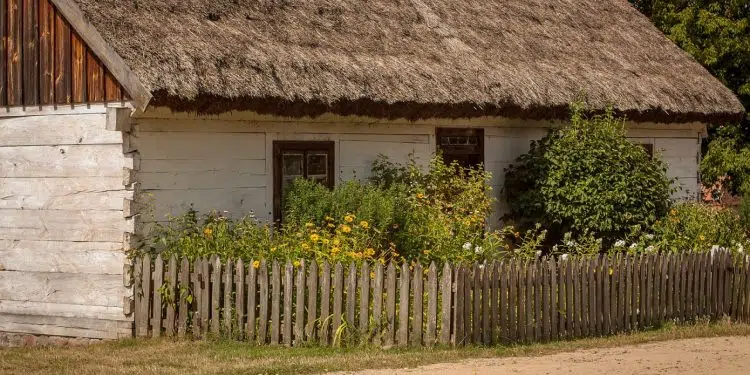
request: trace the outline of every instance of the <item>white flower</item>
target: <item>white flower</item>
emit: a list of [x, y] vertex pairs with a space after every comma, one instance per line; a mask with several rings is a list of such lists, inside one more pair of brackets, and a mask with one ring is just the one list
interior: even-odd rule
[[638, 245], [636, 244], [638, 243], [633, 243], [630, 245], [630, 249], [636, 249]]
[[464, 250], [469, 251], [472, 249], [472, 244], [468, 242], [464, 244], [463, 247]]
[[536, 254], [537, 258], [541, 258], [542, 256], [542, 251], [540, 250], [536, 252]]
[[569, 254], [565, 253], [567, 254], [564, 254], [561, 256], [561, 260], [565, 261], [566, 260], [569, 258]]
[[575, 246], [575, 242], [573, 241], [568, 241], [567, 243], [566, 241], [566, 246], [571, 247]]
[[483, 248], [479, 246], [476, 246], [474, 250], [476, 254], [481, 254], [483, 252]]
[[644, 236], [648, 239], [651, 240], [655, 237], [654, 236], [653, 234], [648, 234]]
[[649, 252], [653, 252], [655, 251], [655, 247], [652, 245], [650, 246], [648, 246], [645, 250], [645, 251], [651, 253]]
[[619, 240], [613, 245], [616, 247], [624, 247], [626, 244], [627, 243], [623, 240]]

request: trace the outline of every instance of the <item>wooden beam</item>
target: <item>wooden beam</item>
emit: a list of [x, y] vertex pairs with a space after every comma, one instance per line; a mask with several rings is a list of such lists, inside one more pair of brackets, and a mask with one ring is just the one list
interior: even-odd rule
[[0, 6], [0, 106], [7, 106], [7, 74], [8, 68], [7, 61], [7, 42], [8, 44], [7, 35], [7, 9], [8, 2], [3, 2]]
[[8, 0], [8, 23], [7, 27], [8, 31], [7, 42], [7, 95], [8, 93], [7, 104], [10, 106], [20, 106], [22, 103], [22, 35], [23, 33], [21, 28], [22, 22], [20, 22], [22, 0]]
[[22, 66], [23, 76], [23, 101], [25, 106], [34, 106], [39, 105], [39, 55], [38, 48], [39, 40], [38, 31], [39, 23], [38, 18], [39, 0], [23, 0], [23, 50], [22, 54], [23, 58]]
[[129, 132], [131, 131], [131, 126], [130, 119], [131, 109], [126, 107], [107, 107], [106, 124], [106, 129], [110, 131]]
[[61, 14], [55, 12], [55, 54], [54, 58], [55, 70], [54, 74], [55, 94], [55, 102], [58, 104], [71, 104], [73, 99], [72, 96], [72, 84], [71, 76], [72, 72], [71, 55], [71, 32], [70, 27]]
[[40, 100], [40, 105], [48, 105], [54, 103], [54, 48], [55, 12], [48, 0], [39, 0], [39, 40], [40, 38], [39, 48], [40, 62], [39, 60]]
[[104, 39], [91, 23], [87, 21], [78, 6], [71, 0], [51, 0], [58, 10], [70, 23], [73, 28], [81, 37], [117, 80], [125, 89], [130, 96], [134, 99], [136, 108], [142, 111], [146, 109], [152, 97], [151, 93], [130, 69], [122, 58], [116, 52]]

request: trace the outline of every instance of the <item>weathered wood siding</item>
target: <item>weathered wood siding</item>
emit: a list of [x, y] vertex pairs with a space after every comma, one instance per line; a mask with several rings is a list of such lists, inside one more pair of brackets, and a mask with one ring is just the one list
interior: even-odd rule
[[128, 100], [128, 95], [101, 62], [91, 52], [82, 40], [55, 8], [49, 0], [3, 0], [0, 5], [0, 72], [0, 107], [64, 105]]
[[133, 231], [132, 221], [124, 217], [124, 203], [134, 195], [123, 183], [123, 168], [132, 168], [132, 160], [123, 155], [123, 135], [119, 132], [105, 130], [105, 109], [101, 107], [100, 113], [35, 115], [31, 116], [0, 117], [0, 331], [50, 335], [101, 338], [115, 338], [131, 335], [132, 318], [124, 314], [125, 297], [132, 294], [123, 282], [123, 269], [126, 262], [123, 246], [124, 233]]
[[[139, 199], [152, 206], [153, 219], [163, 221], [166, 214], [181, 214], [192, 204], [198, 211], [225, 210], [236, 216], [253, 211], [260, 219], [272, 218], [273, 179], [272, 146], [274, 140], [335, 141], [336, 181], [370, 176], [370, 164], [381, 153], [396, 161], [407, 161], [410, 154], [421, 163], [426, 163], [436, 149], [435, 131], [436, 127], [480, 127], [485, 129], [485, 164], [493, 174], [492, 185], [499, 199], [496, 216], [493, 222], [506, 210], [503, 198], [499, 196], [504, 180], [504, 169], [529, 148], [531, 141], [543, 137], [550, 123], [500, 119], [487, 119], [462, 121], [400, 122], [380, 122], [331, 116], [313, 120], [307, 119], [295, 120], [235, 114], [216, 117], [199, 117], [183, 114], [172, 115], [157, 110], [148, 113], [149, 118], [136, 118], [130, 146], [137, 156], [137, 177], [143, 193]], [[639, 124], [631, 128], [630, 135], [636, 142], [653, 144], [655, 150], [670, 164], [669, 175], [678, 178], [683, 189], [674, 198], [696, 198], [697, 185], [700, 125], [650, 125]]]

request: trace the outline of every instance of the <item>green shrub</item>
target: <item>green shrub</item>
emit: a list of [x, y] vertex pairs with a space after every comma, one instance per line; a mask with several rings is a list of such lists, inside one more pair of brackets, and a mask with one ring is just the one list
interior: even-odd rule
[[626, 140], [624, 121], [615, 117], [610, 109], [603, 115], [587, 116], [581, 104], [573, 104], [571, 122], [564, 127], [552, 130], [542, 139], [531, 144], [531, 149], [506, 170], [505, 193], [510, 209], [510, 218], [526, 229], [536, 223], [540, 223], [551, 232], [551, 239], [556, 242], [562, 239], [564, 233], [571, 232], [574, 238], [586, 233], [605, 240], [605, 248], [615, 240], [624, 236], [633, 225], [648, 227], [666, 215], [669, 207], [669, 198], [672, 191], [671, 182], [666, 176], [666, 165], [658, 158], [651, 159], [643, 148]]

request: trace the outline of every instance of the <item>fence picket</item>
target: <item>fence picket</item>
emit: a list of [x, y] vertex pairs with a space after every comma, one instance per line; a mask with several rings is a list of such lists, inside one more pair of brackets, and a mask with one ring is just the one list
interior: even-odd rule
[[398, 322], [398, 346], [407, 346], [408, 344], [409, 303], [410, 287], [410, 271], [407, 263], [403, 263], [401, 267], [401, 271], [399, 275], [399, 289]]
[[394, 263], [392, 260], [388, 266], [387, 270], [386, 283], [386, 329], [384, 343], [386, 347], [393, 345], [395, 343], [396, 305], [396, 268]]
[[[331, 331], [335, 333], [338, 331], [341, 326], [343, 310], [343, 296], [344, 290], [343, 277], [343, 266], [341, 262], [337, 262], [334, 267], [333, 286], [333, 311]], [[334, 346], [335, 344], [336, 335], [334, 333]]]
[[525, 342], [526, 338], [526, 330], [527, 326], [526, 317], [526, 303], [528, 302], [526, 296], [526, 261], [519, 261], [517, 271], [518, 284], [517, 295], [518, 312], [517, 317], [517, 334], [516, 338], [517, 342]]
[[161, 254], [159, 254], [154, 261], [153, 282], [153, 294], [151, 320], [152, 337], [161, 337], [162, 319], [162, 315], [163, 299], [162, 292], [164, 269], [164, 263]]
[[626, 305], [627, 299], [627, 287], [626, 283], [627, 265], [627, 254], [621, 254], [618, 269], [618, 316], [618, 326], [620, 331], [626, 331], [626, 318], [627, 309]]
[[311, 261], [307, 282], [307, 323], [305, 331], [307, 342], [311, 343], [315, 342], [317, 333], [316, 326], [320, 324], [317, 316], [318, 296], [318, 282], [319, 278], [318, 265], [317, 261]]
[[177, 318], [178, 322], [177, 327], [177, 333], [179, 338], [184, 338], [186, 334], [187, 330], [188, 302], [187, 302], [190, 289], [190, 266], [187, 258], [182, 258], [179, 277], [180, 281], [178, 289], [177, 288], [178, 293], [179, 303], [177, 313]]
[[596, 257], [592, 256], [588, 258], [587, 263], [586, 276], [588, 280], [588, 291], [589, 317], [588, 321], [589, 327], [589, 333], [591, 336], [595, 336], [599, 334], [596, 329], [598, 322], [597, 295], [597, 286], [595, 273], [596, 269]]
[[268, 266], [265, 260], [260, 263], [257, 275], [258, 276], [259, 292], [259, 310], [257, 339], [259, 344], [264, 344], [267, 342], [268, 334], [269, 308], [268, 310], [269, 295]]
[[427, 329], [425, 339], [425, 343], [429, 348], [435, 344], [437, 337], [438, 288], [437, 273], [436, 264], [432, 261], [428, 269], [427, 293], [428, 297], [427, 306]]
[[566, 296], [566, 335], [568, 338], [572, 338], [576, 336], [575, 329], [574, 311], [575, 307], [575, 292], [573, 268], [575, 261], [575, 257], [571, 257], [565, 262], [566, 282], [565, 280]]
[[445, 345], [449, 344], [451, 340], [451, 311], [453, 290], [453, 286], [452, 282], [453, 278], [453, 273], [450, 264], [446, 262], [444, 266], [441, 280], [440, 291], [442, 295], [441, 306], [441, 311], [440, 340], [440, 344]]
[[612, 257], [610, 265], [611, 272], [610, 273], [610, 325], [611, 333], [615, 334], [620, 332], [620, 328], [619, 323], [620, 323], [619, 316], [620, 309], [619, 304], [620, 286], [619, 281], [621, 257], [621, 252]]
[[625, 303], [624, 318], [624, 329], [629, 332], [629, 331], [633, 330], [632, 320], [633, 312], [633, 290], [632, 286], [633, 276], [633, 268], [634, 258], [629, 255], [625, 255], [625, 295], [624, 299]]
[[375, 271], [374, 282], [372, 286], [373, 290], [372, 296], [373, 300], [373, 342], [377, 345], [381, 344], [382, 321], [383, 313], [383, 289], [384, 269], [383, 264], [378, 262], [375, 266]]
[[292, 307], [293, 299], [293, 279], [294, 267], [291, 261], [287, 261], [284, 272], [283, 283], [283, 328], [281, 340], [284, 346], [292, 346], [292, 335], [293, 329], [292, 325], [293, 317]]
[[454, 327], [453, 344], [456, 346], [461, 346], [465, 344], [464, 338], [465, 334], [464, 329], [465, 328], [464, 321], [464, 285], [465, 281], [464, 276], [464, 266], [457, 266], [454, 275], [455, 279], [454, 284], [455, 288], [453, 292], [455, 301], [454, 310]]
[[472, 315], [472, 340], [475, 345], [481, 344], [482, 338], [481, 326], [482, 316], [482, 304], [481, 306], [482, 298], [482, 270], [479, 264], [475, 263], [472, 272], [473, 279], [472, 284], [472, 300], [473, 304]]
[[602, 335], [607, 335], [612, 334], [610, 314], [611, 303], [610, 296], [610, 276], [611, 278], [609, 259], [607, 256], [603, 256], [602, 259], [601, 269], [602, 287]]
[[167, 301], [165, 327], [165, 335], [168, 337], [173, 337], [175, 333], [175, 318], [177, 301], [179, 289], [177, 287], [177, 279], [178, 273], [176, 256], [172, 255], [169, 260], [166, 280], [171, 298]]
[[281, 314], [281, 267], [278, 261], [273, 261], [271, 272], [271, 297], [270, 340], [270, 345], [276, 345], [280, 344]]
[[500, 292], [500, 279], [499, 275], [500, 263], [493, 262], [491, 266], [491, 271], [489, 283], [490, 283], [490, 299], [489, 303], [490, 307], [490, 321], [489, 328], [490, 332], [489, 336], [490, 340], [489, 344], [494, 344], [499, 342], [500, 338], [499, 322], [500, 318], [499, 296]]
[[236, 331], [235, 332], [236, 338], [241, 340], [246, 330], [244, 319], [245, 315], [245, 274], [246, 276], [244, 263], [242, 259], [238, 259], [236, 266], [234, 284], [235, 282], [235, 319], [234, 323]]
[[534, 304], [535, 304], [533, 325], [534, 323], [534, 340], [538, 342], [542, 340], [543, 317], [542, 314], [542, 281], [543, 277], [540, 259], [535, 259], [533, 268], [534, 288]]
[[295, 312], [294, 316], [295, 320], [294, 331], [294, 339], [293, 344], [296, 346], [300, 346], [305, 340], [305, 290], [307, 263], [303, 259], [296, 271], [295, 282]]
[[555, 340], [558, 339], [558, 315], [560, 310], [558, 297], [557, 266], [556, 260], [554, 258], [550, 258], [549, 263], [551, 288], [550, 289], [550, 298], [552, 302], [551, 307], [550, 325], [551, 327], [551, 339]]
[[320, 326], [319, 336], [321, 345], [325, 346], [329, 344], [331, 316], [330, 314], [331, 294], [331, 273], [330, 264], [324, 259], [322, 267], [320, 278], [321, 297], [320, 302], [320, 317], [318, 318]]
[[492, 276], [492, 265], [485, 262], [482, 272], [482, 298], [481, 302], [482, 320], [482, 343], [485, 345], [490, 345], [492, 333], [490, 314], [490, 288]]
[[531, 261], [525, 263], [526, 281], [526, 319], [525, 323], [526, 335], [525, 342], [529, 343], [533, 342], [535, 333], [534, 318], [535, 310], [534, 301], [534, 285], [533, 272], [534, 266]]
[[464, 296], [463, 312], [464, 320], [464, 344], [471, 344], [473, 336], [472, 325], [472, 303], [471, 296], [472, 284], [472, 280], [473, 280], [471, 271], [469, 267], [462, 267], [464, 270], [463, 277], [464, 275], [464, 286], [463, 290]]
[[673, 319], [674, 309], [674, 270], [675, 262], [672, 253], [667, 253], [666, 256], [666, 263], [665, 274], [667, 279], [666, 288], [666, 294], [665, 319], [669, 320]]
[[423, 301], [423, 279], [424, 273], [421, 265], [418, 263], [414, 265], [414, 274], [412, 282], [413, 284], [413, 302], [412, 306], [413, 312], [412, 316], [411, 345], [416, 346], [421, 346], [423, 338]]
[[256, 263], [257, 262], [251, 259], [249, 263], [248, 271], [246, 280], [247, 300], [247, 308], [246, 306], [247, 314], [247, 340], [252, 341], [256, 339], [257, 316], [256, 317], [257, 305], [257, 299], [258, 287], [257, 280], [258, 270], [260, 266], [260, 262]]
[[509, 322], [509, 311], [510, 307], [508, 302], [509, 298], [508, 292], [509, 284], [509, 261], [502, 261], [499, 265], [497, 275], [499, 278], [499, 288], [498, 292], [499, 304], [498, 308], [499, 318], [498, 324], [499, 326], [499, 342], [505, 344], [510, 343]]
[[581, 291], [579, 295], [580, 297], [580, 309], [578, 310], [580, 313], [580, 319], [579, 319], [581, 326], [580, 333], [583, 337], [587, 337], [590, 335], [589, 328], [589, 305], [587, 269], [587, 260], [584, 255], [577, 263], [578, 271], [577, 273], [579, 281], [579, 287]]
[[507, 320], [508, 328], [508, 342], [513, 343], [517, 341], [519, 331], [517, 321], [517, 311], [519, 307], [518, 298], [519, 289], [518, 272], [519, 263], [515, 260], [511, 260], [508, 269], [509, 278], [508, 291], [508, 303], [507, 307], [508, 311], [508, 322]]
[[221, 266], [221, 259], [215, 255], [210, 258], [210, 300], [210, 315], [206, 315], [209, 320], [211, 333], [215, 335], [219, 335], [219, 327], [220, 319], [218, 319], [220, 310], [221, 282], [222, 267]]
[[744, 322], [746, 323], [750, 322], [750, 256], [743, 256], [744, 260], [744, 275], [745, 279], [744, 288], [744, 302], [745, 300], [744, 309]]
[[349, 331], [354, 331], [357, 327], [355, 322], [357, 309], [356, 310], [357, 284], [357, 268], [355, 263], [351, 261], [347, 274], [346, 291], [346, 305], [345, 309], [346, 315], [346, 323]]
[[225, 332], [224, 333], [227, 337], [231, 337], [232, 333], [232, 298], [234, 279], [233, 270], [234, 272], [234, 264], [232, 260], [228, 259], [225, 265], [224, 274], [224, 296], [222, 305], [223, 309], [224, 328]]
[[551, 285], [549, 264], [546, 258], [539, 262], [539, 267], [542, 285], [542, 303], [543, 307], [542, 312], [542, 338], [543, 342], [549, 342], [551, 337], [551, 325], [550, 327], [551, 314], [550, 310], [552, 305], [552, 300], [550, 296], [550, 285]]
[[150, 275], [150, 259], [148, 259], [149, 265], [149, 273], [144, 274], [143, 269], [146, 258], [148, 254], [143, 258], [137, 258], [134, 265], [135, 307], [135, 317], [134, 321], [135, 327], [135, 332], [137, 337], [146, 337], [148, 332], [147, 322], [148, 300], [150, 296], [149, 292], [144, 292], [145, 275]]
[[367, 261], [362, 264], [359, 285], [360, 298], [359, 307], [359, 330], [362, 338], [366, 338], [370, 323], [369, 315], [370, 303], [370, 298], [369, 294], [370, 290], [370, 281], [371, 277], [370, 272], [370, 265]]

